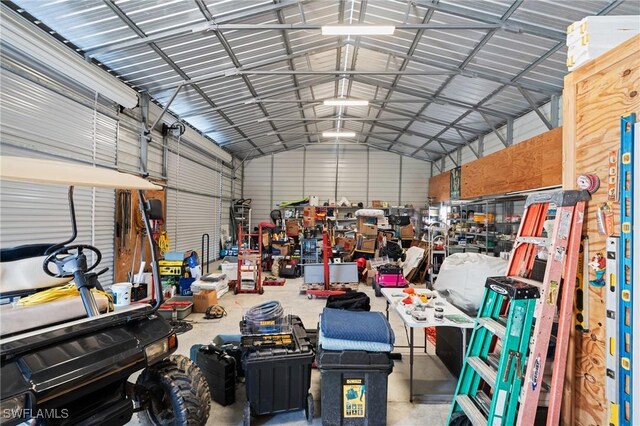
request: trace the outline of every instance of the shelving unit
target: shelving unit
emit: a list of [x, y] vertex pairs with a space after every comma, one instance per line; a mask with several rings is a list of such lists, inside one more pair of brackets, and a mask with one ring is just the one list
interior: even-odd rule
[[510, 252], [513, 246], [513, 237], [517, 232], [520, 221], [520, 217], [524, 208], [524, 195], [462, 202], [451, 205], [451, 211], [447, 220], [451, 228], [450, 233], [451, 238], [447, 248], [448, 254], [459, 252], [469, 252], [492, 253], [497, 256], [501, 252]]

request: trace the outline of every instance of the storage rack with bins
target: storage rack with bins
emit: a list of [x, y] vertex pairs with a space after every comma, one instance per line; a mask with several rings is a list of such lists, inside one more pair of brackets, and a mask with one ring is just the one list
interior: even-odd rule
[[441, 203], [431, 203], [425, 208], [419, 209], [418, 214], [416, 228], [416, 238], [421, 240], [423, 236], [427, 236], [428, 228], [432, 223], [441, 221], [440, 214]]
[[[450, 239], [447, 249], [447, 255], [459, 252], [491, 253], [497, 256], [502, 252], [510, 252], [513, 246], [513, 237], [517, 232], [524, 206], [525, 196], [504, 197], [466, 202], [462, 201], [452, 206], [447, 221], [450, 226]], [[456, 241], [464, 241], [464, 244], [456, 244]], [[473, 212], [473, 218], [470, 218], [470, 212]]]
[[234, 220], [236, 227], [241, 226], [242, 232], [245, 234], [249, 234], [251, 231], [251, 218], [252, 210], [249, 205], [241, 204], [233, 204], [232, 207]]

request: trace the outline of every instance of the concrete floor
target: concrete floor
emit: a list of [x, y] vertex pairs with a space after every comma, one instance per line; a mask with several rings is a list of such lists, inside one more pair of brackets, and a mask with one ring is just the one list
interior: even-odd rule
[[[273, 286], [265, 287], [264, 295], [252, 294], [243, 294], [235, 295], [231, 292], [224, 295], [218, 302], [228, 311], [228, 316], [218, 320], [203, 320], [203, 314], [192, 314], [185, 319], [193, 323], [193, 330], [179, 336], [179, 345], [177, 353], [189, 356], [189, 350], [192, 345], [206, 343], [219, 334], [230, 334], [239, 333], [239, 323], [244, 309], [269, 300], [277, 300], [293, 314], [299, 316], [307, 328], [317, 328], [319, 315], [326, 303], [326, 299], [317, 299], [309, 300], [306, 295], [300, 293], [301, 279], [288, 280], [285, 286], [277, 287]], [[409, 403], [409, 357], [407, 348], [398, 348], [394, 351], [403, 353], [402, 360], [395, 360], [393, 372], [388, 376], [387, 415], [387, 425], [416, 425], [438, 426], [446, 424], [450, 403], [431, 404]], [[435, 348], [428, 343], [426, 355], [422, 346], [416, 350], [414, 365], [414, 393], [432, 393], [437, 390], [452, 393], [455, 383], [454, 378], [435, 355]], [[207, 425], [241, 425], [246, 394], [244, 384], [239, 384], [237, 388], [236, 402], [230, 406], [224, 407], [212, 401], [212, 407]], [[251, 419], [253, 425], [308, 425], [305, 419], [304, 411], [295, 411], [269, 416], [263, 416]], [[320, 372], [313, 368], [312, 375], [311, 392], [315, 401], [315, 410], [314, 425], [321, 425], [320, 410]], [[396, 346], [407, 346], [407, 334], [398, 316], [391, 312], [390, 321], [396, 336]], [[361, 283], [359, 290], [369, 294], [373, 311], [385, 312], [385, 299], [375, 297], [372, 288]], [[416, 344], [424, 345], [424, 335], [416, 331]], [[130, 424], [138, 424], [135, 418]]]

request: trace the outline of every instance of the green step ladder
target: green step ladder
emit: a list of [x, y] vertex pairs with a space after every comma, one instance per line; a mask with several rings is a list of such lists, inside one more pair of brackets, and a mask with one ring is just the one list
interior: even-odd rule
[[[523, 367], [528, 349], [536, 302], [540, 295], [538, 286], [528, 283], [526, 279], [516, 279], [505, 277], [493, 277], [487, 279], [483, 298], [455, 394], [449, 419], [449, 424], [456, 425], [456, 418], [460, 418], [460, 425], [471, 423], [475, 426], [498, 425], [514, 425], [517, 410], [517, 401], [523, 378]], [[507, 298], [508, 304], [506, 315], [500, 314]]]

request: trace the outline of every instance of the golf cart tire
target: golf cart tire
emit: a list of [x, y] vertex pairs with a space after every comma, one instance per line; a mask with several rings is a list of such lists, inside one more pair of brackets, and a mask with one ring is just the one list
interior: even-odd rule
[[[206, 424], [210, 412], [211, 398], [209, 388], [203, 373], [189, 358], [181, 355], [175, 355], [147, 368], [142, 372], [136, 383], [146, 388], [149, 393], [149, 407], [137, 415], [142, 425], [171, 425], [176, 424], [194, 426], [202, 426]], [[163, 406], [158, 407], [157, 398], [162, 393]]]

